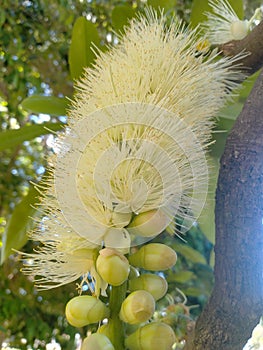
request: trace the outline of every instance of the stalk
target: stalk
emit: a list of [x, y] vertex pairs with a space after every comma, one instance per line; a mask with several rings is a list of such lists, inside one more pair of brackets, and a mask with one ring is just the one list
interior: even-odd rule
[[109, 320], [110, 339], [115, 349], [116, 350], [123, 350], [124, 348], [124, 323], [120, 320], [119, 315], [120, 310], [122, 302], [123, 302], [126, 296], [127, 288], [127, 281], [125, 281], [122, 285], [118, 286], [112, 286], [112, 288], [110, 294], [109, 306], [111, 313]]

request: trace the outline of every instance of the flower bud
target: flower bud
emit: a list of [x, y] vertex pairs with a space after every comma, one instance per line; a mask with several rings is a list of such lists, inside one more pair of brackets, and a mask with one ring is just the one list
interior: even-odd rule
[[252, 333], [252, 337], [251, 337], [254, 343], [261, 343], [259, 342], [263, 343], [263, 320], [261, 317], [261, 320], [257, 326], [253, 329]]
[[160, 299], [166, 294], [168, 287], [167, 281], [163, 278], [157, 275], [153, 274], [142, 274], [142, 275], [136, 278], [131, 279], [129, 282], [129, 290], [131, 291], [140, 290], [140, 289], [148, 291], [154, 298], [155, 300], [159, 300]]
[[122, 228], [126, 226], [130, 223], [132, 217], [132, 213], [130, 212], [125, 213], [119, 212], [115, 209], [112, 214], [112, 222], [114, 226], [118, 228]]
[[65, 311], [67, 320], [72, 326], [77, 327], [82, 327], [89, 324], [98, 322], [105, 318], [109, 316], [109, 310], [105, 304], [100, 300], [95, 297], [86, 295], [84, 296], [79, 296], [75, 297], [68, 302], [66, 306], [66, 310]]
[[230, 30], [234, 40], [241, 40], [248, 34], [249, 28], [249, 23], [247, 20], [241, 21], [242, 20], [238, 20], [231, 23]]
[[153, 237], [159, 234], [169, 225], [170, 221], [169, 217], [160, 209], [156, 210], [152, 210], [139, 214], [133, 218], [133, 219], [127, 228], [128, 231], [132, 234], [138, 235], [144, 237]]
[[131, 265], [142, 268], [152, 271], [161, 271], [166, 270], [170, 268], [175, 265], [177, 259], [177, 255], [175, 251], [166, 245], [158, 243], [151, 243], [141, 247], [137, 252], [129, 256], [129, 261]]
[[134, 266], [130, 266], [130, 268], [129, 279], [133, 279], [137, 277], [139, 277], [140, 273], [139, 274], [138, 268], [137, 270]]
[[163, 323], [154, 322], [146, 325], [140, 328], [125, 339], [125, 346], [130, 350], [171, 350], [173, 345], [176, 341], [173, 329], [169, 326]]
[[121, 320], [127, 323], [132, 324], [136, 324], [140, 323], [145, 322], [151, 318], [155, 310], [155, 301], [153, 297], [149, 292], [142, 290], [137, 291], [133, 292], [123, 301], [120, 312], [119, 316]]
[[107, 248], [103, 248], [105, 249], [100, 250], [100, 254], [97, 259], [96, 264], [96, 268], [99, 274], [103, 280], [110, 284], [114, 286], [119, 286], [127, 280], [130, 270], [129, 262], [125, 256], [113, 249]]
[[112, 344], [109, 339], [105, 335], [97, 333], [94, 333], [84, 339], [83, 344], [82, 342], [81, 350], [114, 350], [114, 348]]
[[97, 331], [97, 333], [102, 334], [109, 338], [110, 338], [111, 328], [112, 330], [111, 324], [107, 323], [108, 324], [104, 324], [99, 327]]

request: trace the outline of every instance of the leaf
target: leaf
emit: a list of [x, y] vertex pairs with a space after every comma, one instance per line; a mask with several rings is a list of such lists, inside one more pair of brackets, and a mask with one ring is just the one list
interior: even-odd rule
[[211, 169], [209, 179], [208, 191], [205, 205], [201, 213], [197, 219], [199, 225], [201, 230], [210, 242], [215, 243], [215, 212], [214, 214], [215, 206], [215, 194], [219, 169], [219, 158], [209, 157], [209, 165]]
[[214, 132], [213, 133], [213, 141], [215, 141], [216, 142], [212, 144], [210, 148], [210, 154], [214, 157], [219, 159], [222, 155], [224, 150], [227, 137], [228, 133], [231, 129], [234, 123], [234, 120], [229, 118], [219, 118], [218, 121], [217, 126]]
[[236, 101], [238, 102], [236, 102], [232, 104], [228, 105], [220, 110], [219, 114], [221, 118], [236, 120], [237, 117], [240, 113], [243, 107], [243, 103]]
[[[199, 23], [206, 21], [207, 19], [205, 12], [211, 12], [212, 10], [208, 3], [208, 0], [194, 0], [192, 4], [192, 6], [190, 18], [190, 22], [192, 27], [196, 27]], [[243, 19], [244, 15], [243, 0], [228, 0], [228, 1], [240, 19]]]
[[196, 27], [199, 23], [204, 22], [206, 19], [206, 15], [203, 13], [208, 12], [209, 12], [211, 8], [210, 7], [208, 4], [208, 0], [194, 0], [192, 4], [192, 6], [190, 18], [190, 22], [192, 27]]
[[208, 264], [207, 263], [205, 257], [200, 253], [196, 250], [189, 246], [184, 244], [174, 244], [173, 247], [174, 250], [182, 255], [188, 260], [189, 260], [194, 263]]
[[239, 18], [243, 20], [244, 18], [244, 9], [243, 0], [228, 0], [228, 1], [235, 12]]
[[136, 12], [131, 6], [125, 5], [117, 5], [119, 6], [115, 6], [112, 12], [112, 24], [114, 28], [116, 31], [120, 31], [122, 30], [124, 26], [126, 26], [131, 18], [133, 18]]
[[199, 297], [203, 295], [207, 295], [208, 296], [209, 294], [207, 290], [206, 292], [203, 288], [193, 287], [189, 287], [184, 289], [183, 290], [184, 294], [186, 294], [186, 296], [197, 297]]
[[32, 228], [33, 222], [31, 217], [36, 216], [36, 209], [32, 207], [36, 202], [39, 195], [38, 191], [36, 190], [34, 186], [31, 186], [28, 193], [17, 205], [14, 210], [9, 220], [5, 231], [4, 232], [2, 239], [1, 260], [1, 264], [13, 253], [12, 249], [20, 250], [24, 246], [28, 239], [26, 233]]
[[192, 271], [184, 270], [177, 272], [173, 274], [172, 279], [174, 281], [178, 283], [185, 283], [190, 280], [194, 278], [195, 274]]
[[66, 110], [70, 103], [68, 99], [64, 98], [60, 98], [52, 96], [34, 95], [32, 95], [22, 101], [21, 105], [24, 109], [38, 114], [40, 113], [47, 114], [55, 116], [65, 116], [66, 114]]
[[175, 8], [177, 1], [175, 0], [148, 0], [147, 3], [148, 5], [153, 7], [154, 8], [158, 10], [159, 9], [164, 9], [165, 12], [169, 12], [168, 11]]
[[69, 49], [69, 61], [70, 71], [72, 79], [78, 79], [83, 72], [83, 68], [91, 65], [95, 58], [95, 54], [92, 49], [93, 46], [99, 47], [100, 43], [99, 35], [96, 27], [93, 23], [89, 21], [84, 17], [79, 17], [74, 24], [73, 29], [70, 48]]
[[260, 70], [249, 77], [242, 83], [241, 88], [238, 88], [238, 94], [239, 92], [238, 101], [244, 103], [247, 99], [254, 85], [256, 80], [258, 77], [260, 73]]
[[13, 129], [1, 132], [0, 133], [0, 152], [5, 150], [9, 148], [13, 148], [18, 146], [25, 141], [29, 141], [37, 137], [42, 135], [51, 133], [50, 130], [54, 131], [58, 131], [63, 128], [63, 124], [59, 123], [52, 123], [51, 122], [47, 123], [30, 125], [26, 125], [18, 129]]

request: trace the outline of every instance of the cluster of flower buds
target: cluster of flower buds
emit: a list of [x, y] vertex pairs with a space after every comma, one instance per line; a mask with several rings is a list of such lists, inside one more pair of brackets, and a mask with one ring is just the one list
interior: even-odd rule
[[[126, 329], [132, 329], [132, 332], [127, 334], [125, 340], [125, 349], [134, 350], [140, 350], [157, 349], [170, 350], [175, 342], [175, 335], [173, 329], [167, 324], [153, 320], [157, 300], [161, 299], [167, 293], [168, 285], [166, 280], [158, 274], [154, 272], [167, 270], [175, 265], [177, 256], [174, 250], [164, 244], [156, 243], [150, 243], [143, 246], [134, 253], [126, 257], [115, 249], [105, 248], [100, 251], [96, 261], [96, 269], [101, 278], [112, 287], [109, 287], [109, 294], [112, 288], [125, 284], [127, 287], [127, 294], [121, 305], [119, 312], [119, 321], [131, 326]], [[98, 297], [89, 295], [81, 295], [75, 297], [68, 302], [66, 306], [66, 317], [69, 323], [76, 327], [81, 327], [99, 322], [106, 319], [110, 321], [111, 317], [110, 307], [100, 300]], [[87, 350], [94, 349], [113, 350], [114, 346], [111, 337], [111, 324], [110, 322], [99, 327], [98, 331], [84, 339], [81, 350]], [[138, 268], [148, 271], [139, 275]]]

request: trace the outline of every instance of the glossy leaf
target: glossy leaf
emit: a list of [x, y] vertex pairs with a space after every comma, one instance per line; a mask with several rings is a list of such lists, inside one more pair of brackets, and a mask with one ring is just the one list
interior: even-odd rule
[[14, 249], [18, 250], [22, 248], [27, 241], [27, 232], [32, 228], [33, 222], [32, 217], [36, 215], [36, 209], [32, 207], [37, 201], [39, 194], [37, 190], [32, 186], [29, 190], [28, 194], [20, 201], [15, 208], [9, 220], [5, 231], [2, 237], [1, 262], [1, 264], [5, 261], [8, 256], [12, 254]]
[[63, 128], [63, 124], [59, 123], [44, 123], [42, 124], [26, 125], [18, 129], [13, 129], [1, 132], [0, 133], [0, 152], [5, 150], [9, 148], [13, 148], [18, 146], [25, 141], [29, 141], [37, 137], [42, 135], [51, 133], [51, 131], [57, 132]]
[[136, 12], [135, 9], [130, 6], [126, 5], [117, 5], [119, 6], [115, 6], [112, 12], [112, 24], [115, 30], [117, 31], [121, 31], [125, 25], [126, 26], [128, 24], [130, 19], [133, 18]]
[[260, 70], [259, 70], [251, 76], [246, 79], [242, 84], [240, 90], [239, 88], [237, 92], [238, 94], [238, 101], [244, 103], [249, 95], [260, 73]]
[[176, 5], [177, 1], [175, 0], [148, 0], [147, 3], [150, 6], [158, 10], [159, 9], [164, 9], [165, 12], [169, 12], [167, 11], [174, 9]]
[[91, 65], [95, 58], [95, 54], [93, 51], [94, 45], [99, 48], [100, 42], [99, 34], [96, 27], [93, 23], [89, 21], [84, 17], [79, 17], [74, 24], [69, 52], [69, 61], [70, 71], [72, 79], [77, 79], [81, 76], [83, 72], [83, 68]]
[[210, 11], [210, 8], [208, 4], [208, 0], [194, 0], [192, 4], [192, 6], [190, 18], [190, 22], [192, 27], [195, 27], [200, 23], [206, 20], [205, 12]]
[[185, 244], [175, 244], [174, 243], [173, 248], [176, 252], [177, 253], [179, 253], [188, 260], [194, 263], [198, 263], [205, 264], [207, 263], [205, 257], [200, 253], [196, 250], [189, 246]]
[[213, 134], [213, 141], [215, 141], [216, 142], [212, 144], [210, 148], [210, 154], [214, 157], [219, 159], [222, 155], [224, 150], [227, 137], [227, 136], [233, 125], [235, 121], [234, 119], [226, 118], [219, 118], [217, 124], [217, 126]]
[[209, 240], [210, 242], [215, 243], [215, 212], [214, 214], [215, 208], [215, 194], [219, 169], [219, 159], [211, 157], [209, 159], [210, 173], [208, 191], [205, 205], [200, 215], [197, 219], [199, 225], [201, 230]]
[[[207, 17], [206, 18], [205, 12], [211, 12], [211, 8], [208, 3], [208, 0], [194, 0], [192, 4], [192, 6], [190, 20], [192, 26], [195, 27], [200, 23], [205, 21]], [[243, 2], [243, 0], [228, 0], [228, 1], [240, 19], [243, 19], [244, 15]]]
[[244, 9], [243, 0], [228, 0], [228, 1], [235, 12], [240, 19], [243, 19], [244, 17]]
[[67, 107], [69, 106], [69, 100], [65, 98], [60, 98], [52, 96], [34, 95], [32, 95], [22, 101], [21, 106], [26, 110], [35, 113], [39, 114], [40, 113], [47, 114], [55, 116], [65, 116], [66, 114]]
[[209, 296], [209, 295], [208, 291], [207, 291], [202, 288], [194, 287], [189, 287], [182, 290], [187, 296], [195, 297], [199, 297], [203, 295], [205, 295]]
[[195, 276], [194, 272], [186, 270], [182, 270], [182, 271], [177, 272], [173, 274], [172, 279], [174, 282], [181, 283], [185, 283], [190, 280], [194, 278]]

